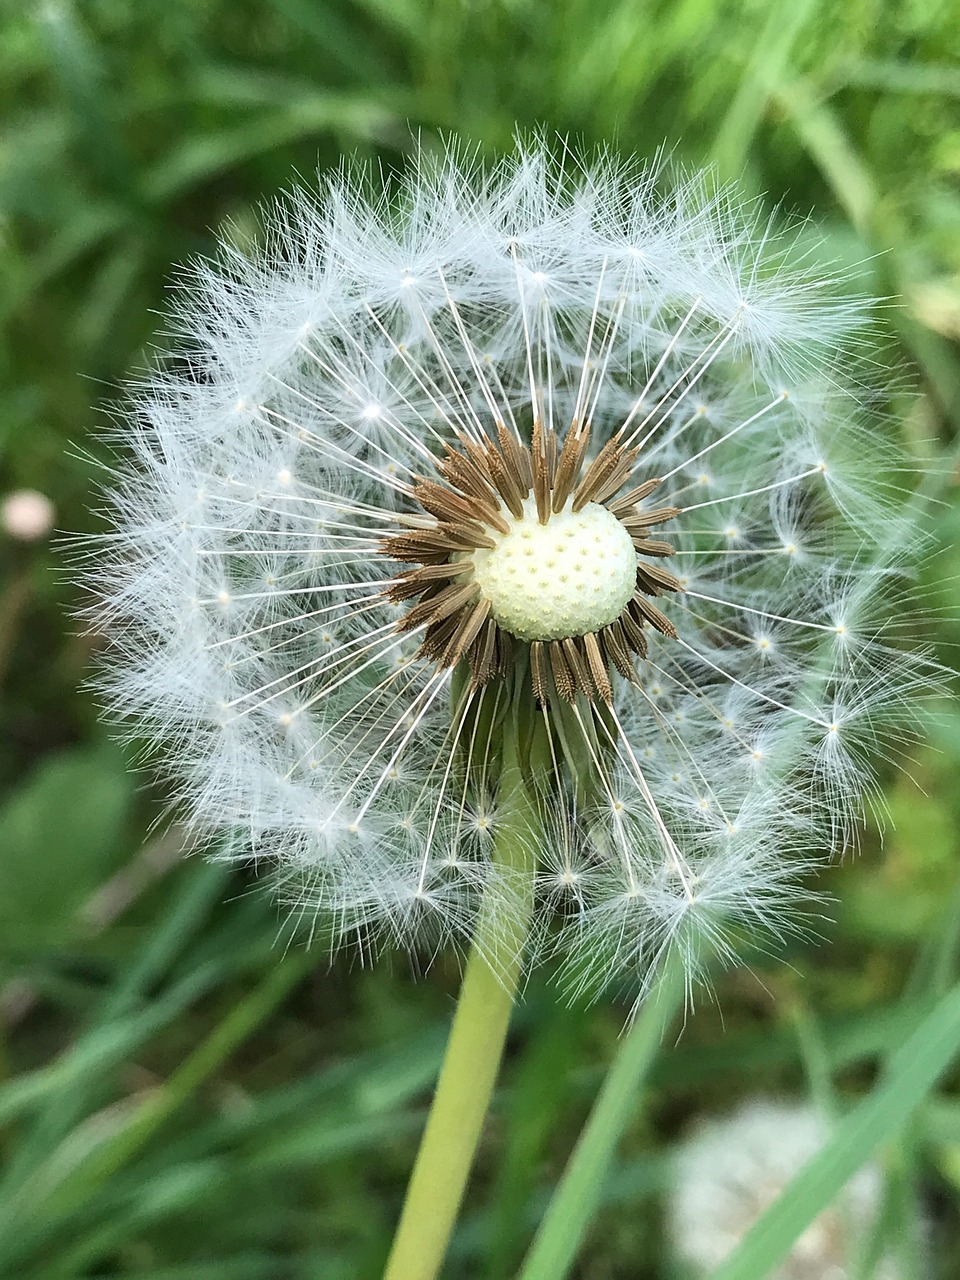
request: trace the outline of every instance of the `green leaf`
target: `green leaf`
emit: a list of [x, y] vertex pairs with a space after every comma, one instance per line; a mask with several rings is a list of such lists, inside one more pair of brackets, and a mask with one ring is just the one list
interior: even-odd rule
[[109, 747], [65, 753], [46, 760], [0, 811], [0, 954], [68, 944], [84, 935], [86, 928], [76, 915], [83, 902], [118, 867], [133, 794], [133, 781], [118, 750]]
[[307, 137], [333, 130], [353, 140], [376, 137], [397, 128], [399, 116], [363, 95], [316, 95], [295, 108], [278, 113], [257, 115], [237, 127], [180, 139], [175, 150], [143, 176], [143, 189], [148, 202], [161, 204], [229, 170], [253, 157]]

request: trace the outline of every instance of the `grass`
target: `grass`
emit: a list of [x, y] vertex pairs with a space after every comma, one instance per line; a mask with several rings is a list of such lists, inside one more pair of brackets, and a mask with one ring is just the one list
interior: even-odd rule
[[[92, 528], [101, 447], [93, 435], [124, 376], [149, 361], [174, 263], [209, 250], [218, 227], [257, 235], [257, 201], [351, 152], [396, 162], [415, 133], [430, 141], [455, 128], [491, 151], [508, 143], [516, 121], [648, 154], [666, 141], [683, 163], [704, 163], [814, 221], [831, 257], [891, 302], [882, 362], [905, 368], [893, 409], [939, 500], [927, 586], [941, 621], [930, 637], [949, 661], [957, 631], [960, 512], [953, 483], [960, 412], [960, 129], [957, 124], [959, 34], [950, 3], [668, 0], [483, 0], [204, 0], [52, 2], [8, 6], [0, 20], [0, 325], [0, 489], [35, 486], [53, 497], [62, 529]], [[276, 944], [283, 924], [252, 878], [176, 858], [152, 828], [161, 804], [100, 726], [83, 682], [92, 646], [65, 616], [75, 599], [50, 547], [0, 544], [0, 1012], [0, 1273], [22, 1280], [135, 1277], [139, 1280], [360, 1280], [380, 1274], [459, 977], [449, 961], [415, 985], [404, 961], [371, 972]], [[896, 822], [883, 844], [870, 826], [861, 858], [829, 876], [837, 898], [825, 946], [794, 946], [785, 963], [755, 956], [751, 970], [718, 977], [719, 1012], [706, 999], [678, 1045], [652, 1062], [643, 1101], [625, 1125], [574, 1275], [582, 1280], [669, 1277], [661, 1221], [671, 1152], [689, 1121], [756, 1092], [825, 1098], [841, 1118], [834, 1140], [724, 1268], [723, 1280], [758, 1280], [851, 1170], [873, 1151], [882, 1164], [905, 1277], [921, 1280], [960, 1272], [960, 1103], [955, 1092], [960, 714], [949, 708], [907, 776], [885, 769], [885, 801]], [[501, 1280], [517, 1273], [617, 1044], [624, 1008], [565, 1009], [536, 983], [521, 1010], [448, 1275]]]

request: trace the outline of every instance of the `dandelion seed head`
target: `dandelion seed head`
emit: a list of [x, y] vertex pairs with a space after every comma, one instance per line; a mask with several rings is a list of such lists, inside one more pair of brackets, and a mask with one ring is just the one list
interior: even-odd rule
[[896, 453], [849, 386], [867, 308], [807, 265], [791, 266], [791, 245], [756, 208], [698, 178], [597, 154], [566, 165], [536, 138], [489, 167], [455, 144], [437, 158], [421, 152], [388, 193], [369, 172], [347, 167], [315, 194], [299, 190], [269, 212], [265, 246], [251, 255], [231, 246], [186, 274], [174, 326], [183, 360], [141, 381], [118, 436], [112, 527], [89, 555], [97, 621], [113, 642], [99, 681], [114, 714], [157, 744], [179, 803], [207, 833], [224, 832], [225, 857], [256, 857], [300, 916], [324, 915], [333, 944], [426, 946], [426, 956], [471, 938], [481, 903], [511, 931], [511, 880], [498, 851], [511, 834], [503, 762], [509, 734], [536, 818], [530, 831], [536, 911], [527, 961], [549, 957], [576, 992], [620, 980], [642, 993], [665, 948], [679, 944], [697, 971], [708, 951], [730, 958], [745, 928], [781, 937], [801, 926], [800, 876], [848, 842], [874, 785], [870, 759], [887, 731], [908, 739], [937, 673], [887, 633], [890, 610], [909, 616], [909, 563], [918, 539], [895, 483]]
[[[731, 1114], [701, 1121], [681, 1143], [675, 1158], [675, 1184], [667, 1206], [667, 1220], [674, 1253], [694, 1277], [707, 1277], [728, 1257], [754, 1223], [830, 1137], [830, 1126], [811, 1106], [758, 1097], [745, 1102]], [[843, 1280], [855, 1270], [882, 1206], [883, 1179], [880, 1167], [870, 1162], [859, 1170], [848, 1183], [835, 1204], [825, 1209], [798, 1239], [785, 1260], [769, 1274], [771, 1280]], [[877, 1280], [897, 1280], [903, 1273], [894, 1257], [886, 1254], [875, 1265]]]

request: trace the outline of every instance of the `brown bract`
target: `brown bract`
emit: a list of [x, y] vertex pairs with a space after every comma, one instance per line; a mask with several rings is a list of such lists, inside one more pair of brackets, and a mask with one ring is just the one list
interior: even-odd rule
[[[536, 424], [530, 447], [498, 423], [495, 440], [486, 433], [476, 440], [457, 432], [459, 447], [448, 445], [436, 468], [445, 483], [417, 477], [409, 494], [434, 523], [382, 541], [381, 553], [417, 567], [401, 572], [385, 593], [394, 603], [420, 597], [398, 623], [398, 631], [425, 629], [420, 653], [443, 668], [467, 661], [474, 685], [481, 686], [511, 671], [515, 644], [528, 644], [533, 693], [544, 704], [555, 693], [569, 702], [579, 693], [591, 700], [611, 701], [611, 670], [637, 683], [634, 655], [646, 655], [645, 628], [652, 627], [669, 637], [678, 635], [672, 623], [650, 598], [681, 590], [679, 579], [655, 563], [644, 562], [673, 555], [671, 543], [650, 538], [650, 530], [680, 514], [681, 508], [666, 506], [645, 510], [641, 506], [661, 482], [651, 478], [616, 496], [632, 478], [638, 450], [623, 447], [616, 435], [586, 464], [590, 427], [573, 424], [560, 444], [556, 433]], [[505, 512], [520, 520], [531, 493], [541, 526], [570, 502], [575, 513], [589, 503], [604, 504], [626, 529], [638, 555], [635, 592], [617, 619], [597, 631], [550, 641], [520, 641], [498, 624], [474, 577], [472, 552], [497, 546], [496, 536], [511, 532]]]

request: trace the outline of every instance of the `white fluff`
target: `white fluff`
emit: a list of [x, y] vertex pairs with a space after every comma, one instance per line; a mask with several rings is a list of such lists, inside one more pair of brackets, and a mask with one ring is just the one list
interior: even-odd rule
[[378, 594], [400, 567], [377, 551], [380, 540], [409, 526], [408, 479], [430, 472], [455, 427], [491, 421], [490, 404], [522, 423], [535, 407], [562, 433], [583, 386], [597, 446], [623, 423], [642, 449], [637, 477], [665, 476], [656, 498], [686, 510], [665, 529], [685, 591], [665, 603], [680, 640], [653, 635], [639, 688], [616, 679], [604, 773], [584, 811], [570, 787], [551, 797], [538, 851], [537, 951], [559, 952], [574, 988], [624, 976], [640, 992], [664, 947], [677, 941], [698, 969], [706, 946], [726, 952], [744, 928], [782, 935], [797, 925], [797, 875], [844, 848], [872, 785], [870, 760], [883, 733], [909, 734], [933, 670], [884, 637], [884, 620], [916, 541], [893, 480], [884, 424], [861, 413], [851, 377], [866, 309], [805, 267], [790, 267], [792, 245], [731, 191], [712, 194], [706, 179], [663, 175], [605, 154], [557, 159], [535, 138], [490, 168], [453, 146], [440, 159], [420, 154], [388, 195], [366, 171], [347, 169], [315, 195], [299, 190], [269, 212], [265, 248], [250, 258], [225, 245], [219, 260], [190, 269], [176, 303], [177, 361], [136, 388], [111, 489], [113, 531], [97, 541], [87, 571], [112, 648], [101, 682], [113, 711], [158, 747], [182, 804], [230, 855], [272, 864], [286, 898], [341, 939], [436, 945], [469, 938], [481, 898], [496, 902], [491, 857], [498, 826], [497, 795], [460, 794], [450, 753], [466, 750], [462, 718], [451, 721], [451, 676], [416, 657], [417, 637], [394, 633], [401, 610]]
[[[691, 1280], [711, 1275], [740, 1242], [761, 1215], [830, 1138], [830, 1127], [811, 1106], [771, 1099], [749, 1099], [730, 1115], [703, 1120], [686, 1138], [676, 1153], [673, 1188], [668, 1203], [668, 1224], [676, 1257], [688, 1266]], [[835, 1204], [825, 1209], [798, 1239], [784, 1262], [768, 1274], [768, 1280], [846, 1280], [855, 1274], [883, 1204], [883, 1175], [878, 1165], [869, 1162], [852, 1177]], [[897, 1280], [903, 1273], [892, 1254], [881, 1257], [872, 1273], [876, 1280]]]

